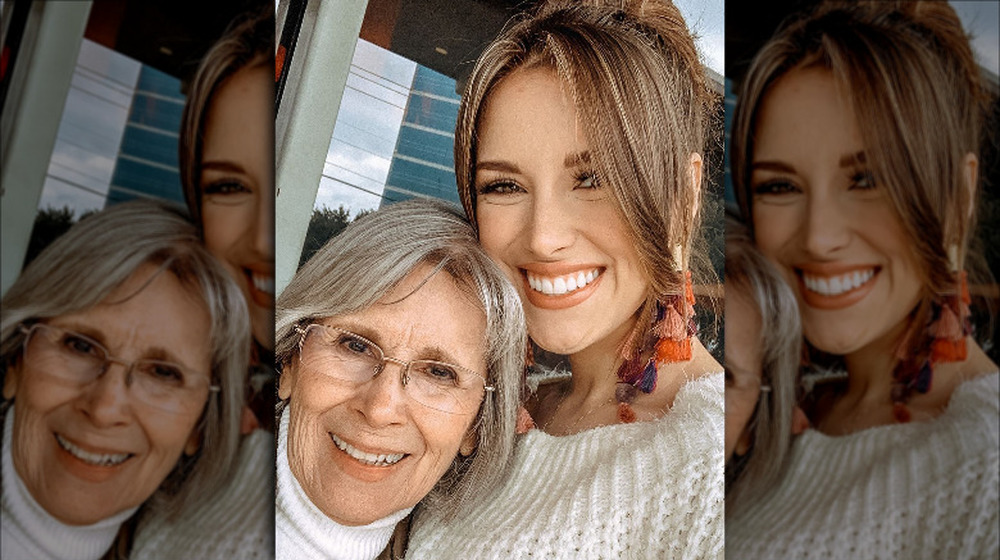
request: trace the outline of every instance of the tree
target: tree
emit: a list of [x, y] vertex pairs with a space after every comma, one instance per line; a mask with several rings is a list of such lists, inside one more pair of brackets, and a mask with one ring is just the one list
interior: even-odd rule
[[[306, 262], [328, 241], [343, 231], [352, 220], [349, 212], [342, 204], [335, 211], [325, 206], [321, 209], [314, 209], [307, 231], [299, 263], [299, 269]], [[353, 220], [359, 219], [373, 212], [373, 210], [362, 210], [357, 213]]]
[[[24, 268], [39, 255], [44, 248], [67, 231], [75, 222], [75, 211], [68, 206], [57, 208], [49, 207], [39, 210], [35, 219], [30, 240], [23, 264]], [[89, 215], [91, 211], [83, 215]]]

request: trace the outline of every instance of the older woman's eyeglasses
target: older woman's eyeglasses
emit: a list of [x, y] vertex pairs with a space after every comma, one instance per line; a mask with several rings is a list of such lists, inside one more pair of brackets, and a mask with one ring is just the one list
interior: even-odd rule
[[489, 385], [485, 377], [474, 371], [457, 365], [431, 360], [406, 361], [386, 356], [380, 347], [369, 339], [341, 328], [320, 324], [310, 324], [303, 327], [298, 326], [294, 328], [299, 335], [299, 350], [302, 361], [335, 379], [356, 385], [365, 383], [377, 376], [384, 370], [387, 362], [395, 363], [401, 367], [401, 379], [403, 386], [409, 388], [408, 395], [415, 401], [431, 409], [454, 414], [471, 414], [477, 411], [485, 392], [494, 392], [494, 387]]
[[25, 335], [23, 346], [23, 359], [34, 368], [56, 379], [82, 387], [91, 383], [103, 375], [113, 363], [122, 365], [126, 370], [125, 382], [130, 394], [141, 403], [160, 410], [172, 413], [185, 413], [199, 410], [205, 405], [204, 391], [216, 392], [220, 390], [219, 386], [211, 385], [207, 376], [171, 362], [154, 359], [141, 359], [129, 362], [111, 356], [105, 347], [88, 336], [69, 330], [41, 323], [36, 323], [29, 326], [21, 325], [20, 329]]

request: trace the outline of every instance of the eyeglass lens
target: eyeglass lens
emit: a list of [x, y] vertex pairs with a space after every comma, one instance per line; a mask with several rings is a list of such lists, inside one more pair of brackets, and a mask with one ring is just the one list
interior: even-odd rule
[[409, 362], [387, 357], [377, 344], [361, 336], [335, 327], [313, 324], [306, 329], [304, 336], [312, 340], [313, 344], [307, 345], [309, 356], [303, 356], [303, 361], [314, 365], [326, 374], [339, 380], [359, 385], [368, 381], [383, 371], [390, 362], [403, 368], [403, 381], [407, 388], [407, 392], [416, 402], [433, 409], [450, 413], [469, 413], [477, 410], [484, 393], [484, 381], [482, 377], [459, 366], [431, 360], [420, 360]]
[[24, 357], [37, 370], [53, 377], [82, 386], [89, 384], [105, 373], [112, 363], [118, 363], [127, 368], [126, 384], [131, 394], [142, 403], [167, 412], [183, 412], [202, 407], [205, 399], [196, 397], [208, 386], [208, 379], [171, 362], [149, 359], [141, 359], [130, 364], [110, 356], [106, 348], [88, 336], [72, 331], [43, 324], [35, 324], [30, 327], [25, 340]]

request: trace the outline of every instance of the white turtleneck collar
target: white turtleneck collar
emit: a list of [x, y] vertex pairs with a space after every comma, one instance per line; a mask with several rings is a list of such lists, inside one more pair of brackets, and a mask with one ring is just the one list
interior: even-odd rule
[[139, 509], [132, 508], [91, 525], [80, 526], [68, 525], [53, 517], [38, 504], [16, 472], [12, 457], [12, 440], [15, 411], [13, 406], [7, 411], [3, 428], [2, 451], [2, 541], [0, 548], [2, 558], [13, 560], [97, 560], [111, 547], [120, 526]]
[[342, 560], [373, 560], [385, 549], [397, 523], [406, 517], [413, 508], [408, 508], [365, 526], [350, 527], [339, 524], [328, 517], [310, 500], [290, 470], [287, 452], [288, 422], [289, 413], [287, 405], [281, 417], [278, 439], [276, 479], [277, 484], [275, 534], [275, 560], [309, 560], [313, 559]]

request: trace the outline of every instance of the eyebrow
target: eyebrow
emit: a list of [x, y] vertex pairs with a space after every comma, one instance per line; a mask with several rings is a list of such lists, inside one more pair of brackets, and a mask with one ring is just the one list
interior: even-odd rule
[[[761, 170], [782, 172], [789, 173], [796, 173], [795, 168], [789, 164], [782, 161], [772, 160], [752, 162], [751, 170]], [[838, 162], [839, 168], [848, 168], [866, 164], [866, 156], [864, 151], [859, 151], [852, 154], [846, 154], [841, 157]]]
[[[507, 173], [521, 173], [520, 168], [515, 164], [511, 162], [503, 160], [489, 160], [476, 163], [476, 171], [495, 171]], [[563, 164], [565, 168], [573, 168], [589, 164], [591, 160], [591, 152], [588, 150], [580, 152], [575, 152], [567, 154], [564, 158]]]
[[201, 163], [201, 171], [212, 170], [245, 174], [245, 169], [237, 163], [225, 160], [212, 160]]

